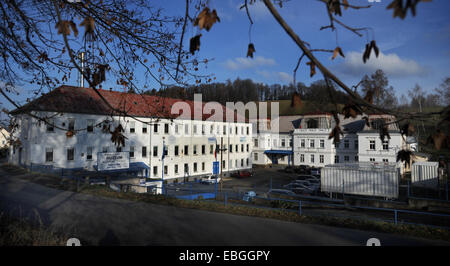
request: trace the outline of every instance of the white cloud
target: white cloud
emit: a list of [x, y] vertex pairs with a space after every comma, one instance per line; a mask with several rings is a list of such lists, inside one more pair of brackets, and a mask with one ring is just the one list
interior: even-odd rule
[[285, 72], [278, 72], [276, 76], [278, 77], [276, 78], [286, 83], [291, 83], [293, 81], [293, 77], [292, 75]]
[[264, 78], [272, 81], [278, 83], [290, 83], [293, 81], [293, 77], [292, 75], [285, 72], [270, 72], [265, 70], [259, 71], [261, 70], [257, 70], [256, 73]]
[[368, 61], [365, 64], [362, 59], [362, 53], [353, 51], [346, 54], [345, 61], [334, 68], [342, 74], [359, 77], [366, 74], [370, 74], [374, 72], [378, 69], [382, 69], [388, 76], [393, 77], [421, 76], [426, 74], [427, 70], [415, 61], [410, 59], [402, 59], [396, 53], [386, 54], [380, 53], [378, 58], [375, 57], [373, 51]]
[[228, 69], [233, 70], [246, 69], [264, 66], [271, 66], [276, 64], [275, 60], [270, 58], [266, 58], [261, 56], [257, 56], [254, 58], [248, 58], [240, 57], [233, 59], [234, 60], [228, 59], [224, 64], [224, 66]]

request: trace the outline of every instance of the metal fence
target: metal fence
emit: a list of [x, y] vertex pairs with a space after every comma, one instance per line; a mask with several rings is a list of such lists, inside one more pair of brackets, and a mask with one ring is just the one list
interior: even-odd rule
[[[208, 201], [220, 204], [224, 204], [225, 207], [232, 206], [243, 206], [253, 208], [259, 208], [286, 211], [287, 212], [295, 212], [301, 215], [320, 217], [332, 217], [348, 219], [388, 222], [397, 225], [401, 224], [418, 225], [450, 229], [450, 215], [437, 213], [406, 210], [402, 209], [353, 206], [341, 203], [327, 202], [321, 202], [299, 199], [289, 199], [277, 197], [264, 197], [258, 196], [252, 197], [250, 201], [243, 200], [244, 193], [225, 191], [217, 192], [216, 197]], [[189, 200], [194, 198], [182, 197], [176, 197], [182, 199]], [[202, 191], [192, 191], [193, 194], [200, 193]], [[201, 200], [203, 198], [195, 198]]]
[[[353, 206], [345, 204], [343, 200], [333, 199], [317, 196], [302, 196], [298, 199], [288, 198], [283, 198], [274, 194], [267, 193], [266, 197], [258, 196], [253, 197], [248, 201], [244, 200], [244, 196], [245, 192], [227, 191], [219, 191], [219, 184], [202, 184], [198, 181], [191, 182], [172, 184], [166, 184], [162, 187], [156, 187], [162, 191], [164, 196], [185, 200], [207, 200], [214, 203], [222, 204], [226, 207], [231, 206], [244, 206], [254, 208], [260, 208], [295, 212], [299, 215], [331, 217], [337, 217], [349, 219], [354, 219], [389, 222], [396, 224], [409, 224], [441, 227], [450, 229], [450, 215], [428, 212], [411, 211], [402, 209]], [[80, 176], [93, 173], [82, 169], [64, 169], [52, 166], [34, 164], [25, 167], [31, 171], [53, 174], [63, 177], [75, 178], [78, 181]], [[110, 187], [116, 191], [127, 192], [131, 192], [133, 186], [139, 187], [139, 185], [125, 184], [111, 184]], [[414, 198], [417, 188], [408, 183], [407, 190], [408, 197]], [[443, 198], [448, 200], [448, 183]], [[90, 180], [100, 182], [102, 178], [97, 179], [91, 178]], [[154, 193], [149, 190], [148, 193]]]

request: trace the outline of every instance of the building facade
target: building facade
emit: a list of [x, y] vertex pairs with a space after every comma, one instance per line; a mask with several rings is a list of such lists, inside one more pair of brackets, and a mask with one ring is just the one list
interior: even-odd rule
[[[137, 119], [115, 115], [105, 115], [101, 111], [91, 109], [83, 110], [83, 103], [79, 102], [80, 96], [85, 94], [87, 99], [94, 97], [89, 89], [64, 86], [57, 89], [33, 105], [23, 107], [30, 108], [35, 116], [49, 118], [53, 125], [41, 122], [20, 110], [13, 111], [18, 126], [13, 136], [20, 140], [21, 145], [10, 149], [10, 163], [26, 165], [50, 165], [61, 168], [95, 170], [97, 166], [97, 157], [99, 153], [116, 152], [129, 152], [130, 163], [144, 163], [142, 176], [158, 179], [163, 177], [170, 182], [191, 180], [213, 174], [213, 162], [217, 161], [221, 163], [222, 172], [226, 174], [239, 170], [252, 168], [251, 152], [252, 148], [252, 125], [248, 123], [210, 121], [204, 117], [198, 120], [182, 118], [178, 119], [160, 114], [153, 115], [153, 110], [144, 106], [155, 106], [141, 102], [137, 96], [149, 101], [159, 100], [154, 96], [130, 95], [101, 90], [102, 95], [111, 103], [118, 102], [117, 106], [126, 99], [127, 104], [140, 106], [138, 110], [128, 109], [130, 115], [135, 115]], [[111, 132], [120, 125], [124, 128], [125, 145], [117, 146], [111, 139]], [[73, 108], [67, 108], [52, 104], [62, 97], [73, 105], [80, 105], [80, 112], [74, 112]], [[222, 154], [215, 149], [223, 142], [223, 150]], [[167, 105], [172, 106], [178, 99], [164, 99], [170, 101]], [[163, 160], [163, 146], [166, 152]], [[73, 130], [73, 134], [68, 134], [68, 130]], [[146, 117], [142, 112], [149, 113]]]
[[330, 164], [343, 163], [371, 162], [374, 163], [396, 163], [396, 155], [399, 150], [408, 148], [395, 123], [389, 124], [388, 130], [390, 139], [386, 137], [383, 142], [380, 138], [380, 131], [376, 122], [381, 119], [387, 123], [392, 122], [394, 118], [390, 116], [368, 115], [368, 126], [366, 120], [361, 116], [346, 119], [340, 114], [339, 118], [343, 135], [340, 136], [340, 142], [335, 145], [329, 137], [333, 129], [336, 125], [332, 114], [322, 113], [318, 113], [304, 116], [299, 127], [293, 131], [294, 143], [293, 151], [294, 153], [294, 165], [305, 165], [315, 167], [323, 167]]
[[[254, 131], [253, 136], [253, 150], [252, 154], [253, 160], [253, 164], [258, 165], [293, 165], [293, 137], [292, 133], [296, 126], [301, 120], [301, 116], [281, 116], [273, 123], [269, 120], [259, 120], [257, 125], [253, 122], [253, 127]], [[275, 124], [275, 128], [270, 125]]]

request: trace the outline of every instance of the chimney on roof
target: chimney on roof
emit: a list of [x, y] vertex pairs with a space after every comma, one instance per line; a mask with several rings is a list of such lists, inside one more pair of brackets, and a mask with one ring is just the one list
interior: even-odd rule
[[81, 61], [81, 71], [79, 75], [79, 87], [84, 87], [84, 79], [83, 75], [84, 71], [85, 52], [80, 52], [79, 55], [79, 57]]

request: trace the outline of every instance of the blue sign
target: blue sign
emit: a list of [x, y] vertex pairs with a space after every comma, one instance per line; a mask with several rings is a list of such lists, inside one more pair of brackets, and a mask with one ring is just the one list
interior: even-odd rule
[[213, 162], [213, 174], [218, 174], [219, 172], [219, 162], [217, 161], [218, 162]]

